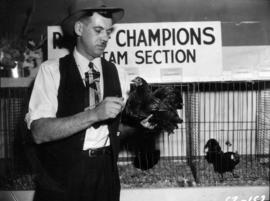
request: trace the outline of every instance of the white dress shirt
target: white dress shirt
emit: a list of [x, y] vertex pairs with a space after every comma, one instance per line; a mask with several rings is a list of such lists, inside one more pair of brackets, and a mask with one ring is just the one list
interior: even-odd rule
[[[53, 60], [49, 60], [42, 63], [36, 78], [33, 90], [31, 96], [29, 104], [29, 110], [25, 117], [29, 130], [32, 121], [42, 118], [52, 118], [56, 117], [56, 113], [58, 108], [58, 102], [57, 98], [60, 81], [59, 59], [55, 59]], [[110, 142], [108, 138], [109, 131], [107, 125], [103, 125], [98, 128], [89, 127], [86, 132], [83, 148], [85, 150], [92, 148], [97, 148], [105, 146], [109, 146]], [[85, 72], [89, 71], [88, 65], [90, 61], [79, 53], [75, 47], [73, 54], [80, 73], [82, 80], [85, 76]], [[121, 86], [122, 95], [126, 101], [127, 95], [130, 87], [127, 74], [124, 70], [117, 66], [117, 68]], [[104, 91], [103, 86], [104, 86], [102, 70], [101, 61], [100, 57], [92, 60], [95, 69], [100, 72], [100, 79], [101, 99], [103, 99]]]

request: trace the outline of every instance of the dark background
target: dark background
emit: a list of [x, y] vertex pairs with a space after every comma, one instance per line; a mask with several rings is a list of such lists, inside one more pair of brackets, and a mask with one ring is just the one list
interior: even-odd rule
[[[138, 0], [134, 1], [130, 0], [111, 0], [112, 3], [125, 8], [126, 12], [125, 16], [121, 22], [125, 23], [142, 22], [147, 22], [202, 21], [208, 21], [217, 20], [222, 22], [222, 36], [223, 46], [256, 45], [270, 45], [270, 0]], [[46, 36], [46, 25], [58, 25], [67, 13], [67, 7], [72, 0], [0, 0], [0, 36], [22, 36], [36, 40], [38, 40], [42, 34]]]

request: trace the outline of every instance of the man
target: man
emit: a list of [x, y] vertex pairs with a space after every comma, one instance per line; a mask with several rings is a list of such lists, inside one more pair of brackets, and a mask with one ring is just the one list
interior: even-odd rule
[[[113, 24], [122, 18], [124, 14], [124, 9], [104, 5], [102, 1], [88, 0], [78, 0], [70, 8], [70, 15], [63, 21], [62, 26], [64, 33], [75, 39], [76, 44], [73, 52], [58, 60], [49, 60], [42, 64], [36, 78], [29, 105], [29, 111], [26, 117], [28, 125], [32, 132], [33, 138], [37, 145], [37, 153], [40, 161], [36, 190], [34, 201], [85, 201], [96, 201], [119, 200], [120, 190], [120, 185], [117, 167], [117, 159], [119, 143], [119, 133], [126, 128], [120, 124], [120, 113], [124, 105], [124, 98], [129, 87], [129, 83], [122, 72], [116, 69], [115, 65], [100, 57], [106, 46], [113, 28]], [[95, 105], [95, 99], [101, 99], [99, 103]], [[89, 81], [91, 76], [95, 77], [93, 82]]]

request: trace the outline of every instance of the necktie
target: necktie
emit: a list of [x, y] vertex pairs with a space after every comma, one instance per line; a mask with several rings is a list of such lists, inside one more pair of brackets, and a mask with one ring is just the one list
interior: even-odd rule
[[85, 77], [86, 85], [89, 89], [89, 109], [93, 109], [99, 103], [101, 99], [100, 88], [100, 73], [94, 69], [93, 64], [91, 61], [89, 64], [89, 71], [85, 73]]

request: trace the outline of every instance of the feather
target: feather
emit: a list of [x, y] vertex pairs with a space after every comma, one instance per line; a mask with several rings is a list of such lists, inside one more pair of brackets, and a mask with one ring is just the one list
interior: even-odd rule
[[235, 165], [236, 166], [240, 161], [240, 157], [238, 153], [236, 152], [225, 152], [225, 153], [222, 151], [220, 146], [217, 140], [215, 139], [209, 139], [204, 148], [206, 150], [206, 154], [205, 158], [208, 162], [209, 163], [213, 164], [214, 170], [216, 172], [220, 174], [221, 178], [222, 181], [223, 179], [223, 174], [226, 172], [231, 172], [235, 178], [236, 177], [238, 176], [234, 174]]
[[[154, 115], [150, 118], [149, 123], [153, 126], [155, 126], [154, 131], [156, 133], [160, 133], [164, 132], [173, 133], [174, 129], [178, 128], [178, 124], [183, 122], [182, 121], [177, 112], [177, 107], [182, 107], [182, 101], [179, 100], [179, 96], [182, 100], [183, 97], [176, 94], [173, 88], [169, 87], [165, 87], [157, 88], [153, 93], [148, 83], [144, 79], [140, 77], [136, 77], [133, 81], [134, 85], [129, 95], [129, 97], [122, 113], [122, 122], [130, 125], [140, 127], [140, 122], [151, 114]], [[176, 103], [179, 101], [180, 103]]]

